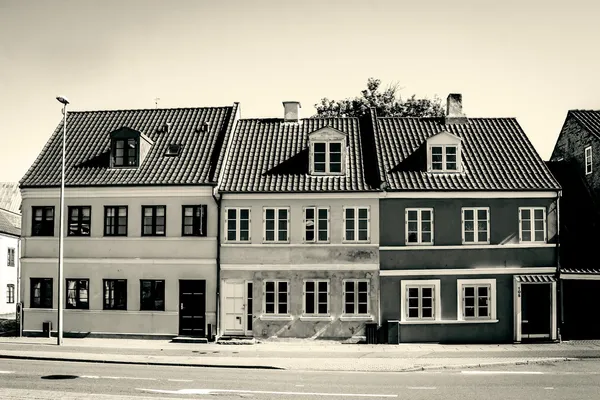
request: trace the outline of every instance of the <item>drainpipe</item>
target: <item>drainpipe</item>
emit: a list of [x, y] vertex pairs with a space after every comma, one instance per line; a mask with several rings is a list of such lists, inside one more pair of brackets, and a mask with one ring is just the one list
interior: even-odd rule
[[220, 261], [221, 239], [221, 194], [218, 198], [215, 194], [216, 188], [214, 188], [212, 195], [214, 200], [217, 207], [218, 218], [217, 221], [217, 241], [216, 264], [216, 326], [217, 324], [216, 330], [215, 341], [220, 337], [221, 331], [220, 306]]
[[564, 320], [563, 303], [563, 284], [560, 278], [560, 199], [562, 195], [561, 191], [558, 191], [556, 200], [557, 222], [557, 233], [556, 260], [558, 285], [559, 308], [559, 312], [560, 320], [557, 327], [557, 338], [559, 342], [562, 342], [561, 332], [561, 328], [563, 325]]
[[18, 330], [18, 337], [23, 337], [23, 317], [24, 313], [23, 310], [24, 306], [24, 302], [22, 302], [21, 289], [21, 243], [22, 237], [19, 237], [17, 241], [17, 246], [16, 265], [17, 269], [16, 290], [16, 299], [17, 309], [15, 310], [19, 319]]

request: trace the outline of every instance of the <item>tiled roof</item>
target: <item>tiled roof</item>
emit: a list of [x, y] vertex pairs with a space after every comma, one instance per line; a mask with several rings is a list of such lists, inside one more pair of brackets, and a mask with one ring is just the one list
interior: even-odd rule
[[[65, 181], [67, 186], [141, 185], [171, 185], [208, 184], [216, 182], [222, 158], [220, 148], [226, 135], [226, 129], [232, 129], [234, 118], [237, 112], [237, 102], [232, 106], [222, 107], [161, 109], [68, 112], [67, 124], [66, 163]], [[141, 132], [154, 142], [139, 168], [110, 168], [110, 132], [123, 127], [130, 128]], [[62, 120], [51, 138], [21, 181], [21, 187], [59, 186], [61, 177]], [[182, 144], [180, 156], [164, 156], [169, 144]], [[208, 130], [199, 129], [204, 122], [208, 123]], [[171, 123], [170, 132], [163, 128], [167, 122]]]
[[0, 234], [2, 233], [16, 236], [20, 236], [21, 230], [20, 228], [21, 224], [21, 216], [15, 213], [2, 209], [0, 209]]
[[[376, 140], [381, 178], [387, 180], [388, 190], [536, 190], [559, 189], [560, 187], [514, 118], [469, 118], [467, 124], [445, 124], [444, 119], [436, 118], [416, 118], [386, 117], [377, 119], [377, 129]], [[424, 146], [426, 139], [442, 131], [446, 131], [462, 138], [462, 161], [465, 172], [458, 174], [426, 173], [426, 150]]]
[[600, 110], [570, 110], [569, 114], [573, 116], [589, 131], [600, 138]]
[[[356, 118], [311, 118], [300, 120], [300, 123], [286, 122], [281, 119], [244, 119], [238, 121], [228, 150], [228, 159], [224, 167], [224, 174], [220, 187], [223, 192], [323, 192], [346, 191], [367, 191], [372, 190], [366, 182], [363, 166], [363, 151], [361, 147], [360, 121]], [[346, 176], [310, 176], [309, 170], [308, 133], [329, 126], [348, 135], [348, 172]]]
[[562, 273], [560, 274], [573, 274], [592, 275], [600, 275], [600, 268], [561, 268], [560, 272]]
[[20, 213], [21, 199], [20, 191], [17, 182], [0, 182], [0, 209], [8, 210], [16, 213]]

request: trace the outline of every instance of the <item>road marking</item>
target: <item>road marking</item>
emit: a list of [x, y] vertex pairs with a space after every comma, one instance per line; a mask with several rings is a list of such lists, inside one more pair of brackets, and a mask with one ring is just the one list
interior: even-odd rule
[[544, 374], [543, 372], [537, 371], [461, 371], [462, 374], [468, 374], [475, 375], [479, 374], [482, 375], [503, 374], [532, 374], [537, 375]]
[[551, 387], [544, 387], [545, 390], [552, 390], [555, 388]]
[[0, 371], [0, 374], [10, 374], [15, 373], [15, 371]]
[[437, 388], [435, 387], [407, 387], [407, 389], [416, 390], [434, 390]]
[[158, 380], [155, 378], [135, 377], [126, 377], [106, 376], [85, 375], [79, 377], [82, 377], [80, 378], [95, 379], [110, 379], [117, 380], [121, 379], [128, 380], [145, 380], [154, 381]]
[[339, 393], [324, 393], [302, 392], [289, 392], [267, 391], [239, 390], [211, 389], [191, 389], [169, 390], [147, 389], [141, 388], [137, 388], [137, 390], [156, 393], [175, 394], [189, 394], [208, 395], [218, 393], [227, 393], [250, 394], [263, 394], [286, 395], [322, 396], [330, 396], [341, 397], [345, 396], [350, 397], [374, 397], [397, 398], [399, 395], [383, 394], [361, 394]]
[[193, 382], [193, 380], [185, 379], [168, 379], [168, 381], [175, 382]]

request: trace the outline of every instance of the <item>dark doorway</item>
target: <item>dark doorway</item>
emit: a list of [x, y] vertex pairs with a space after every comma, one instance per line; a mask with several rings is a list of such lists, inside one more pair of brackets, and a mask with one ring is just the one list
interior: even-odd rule
[[552, 303], [551, 302], [551, 284], [522, 284], [521, 288], [522, 294], [522, 339], [533, 339], [550, 338], [552, 317], [551, 312]]
[[568, 280], [566, 279], [562, 281], [563, 315], [562, 337], [566, 340], [583, 340], [600, 339], [600, 303], [600, 280]]
[[205, 318], [206, 284], [206, 280], [179, 280], [179, 298], [180, 302], [179, 319], [179, 335], [205, 337]]

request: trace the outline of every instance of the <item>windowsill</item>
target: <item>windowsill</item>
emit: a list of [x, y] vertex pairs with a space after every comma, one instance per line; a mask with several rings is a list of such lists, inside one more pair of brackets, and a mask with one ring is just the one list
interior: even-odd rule
[[262, 244], [269, 245], [283, 245], [290, 244], [290, 242], [288, 241], [263, 241]]
[[343, 240], [342, 243], [345, 244], [358, 244], [356, 245], [365, 244], [369, 244], [371, 243], [370, 240], [356, 240], [352, 241], [348, 240]]
[[64, 308], [65, 311], [72, 312], [85, 312], [89, 311], [89, 308]]
[[433, 243], [406, 243], [406, 246], [433, 246]]
[[275, 315], [263, 314], [259, 316], [259, 319], [263, 321], [290, 321], [294, 319], [293, 316], [289, 315]]
[[399, 325], [434, 325], [455, 324], [472, 324], [493, 323], [497, 323], [500, 321], [496, 319], [475, 319], [473, 320], [409, 320], [399, 321]]
[[520, 241], [519, 244], [523, 245], [534, 246], [538, 245], [541, 246], [549, 244], [545, 241]]
[[313, 316], [305, 315], [298, 318], [302, 321], [332, 321], [334, 317], [330, 316]]
[[355, 322], [364, 321], [372, 321], [374, 320], [374, 316], [370, 315], [348, 315], [344, 316], [340, 316], [339, 320], [347, 322], [357, 321]]

